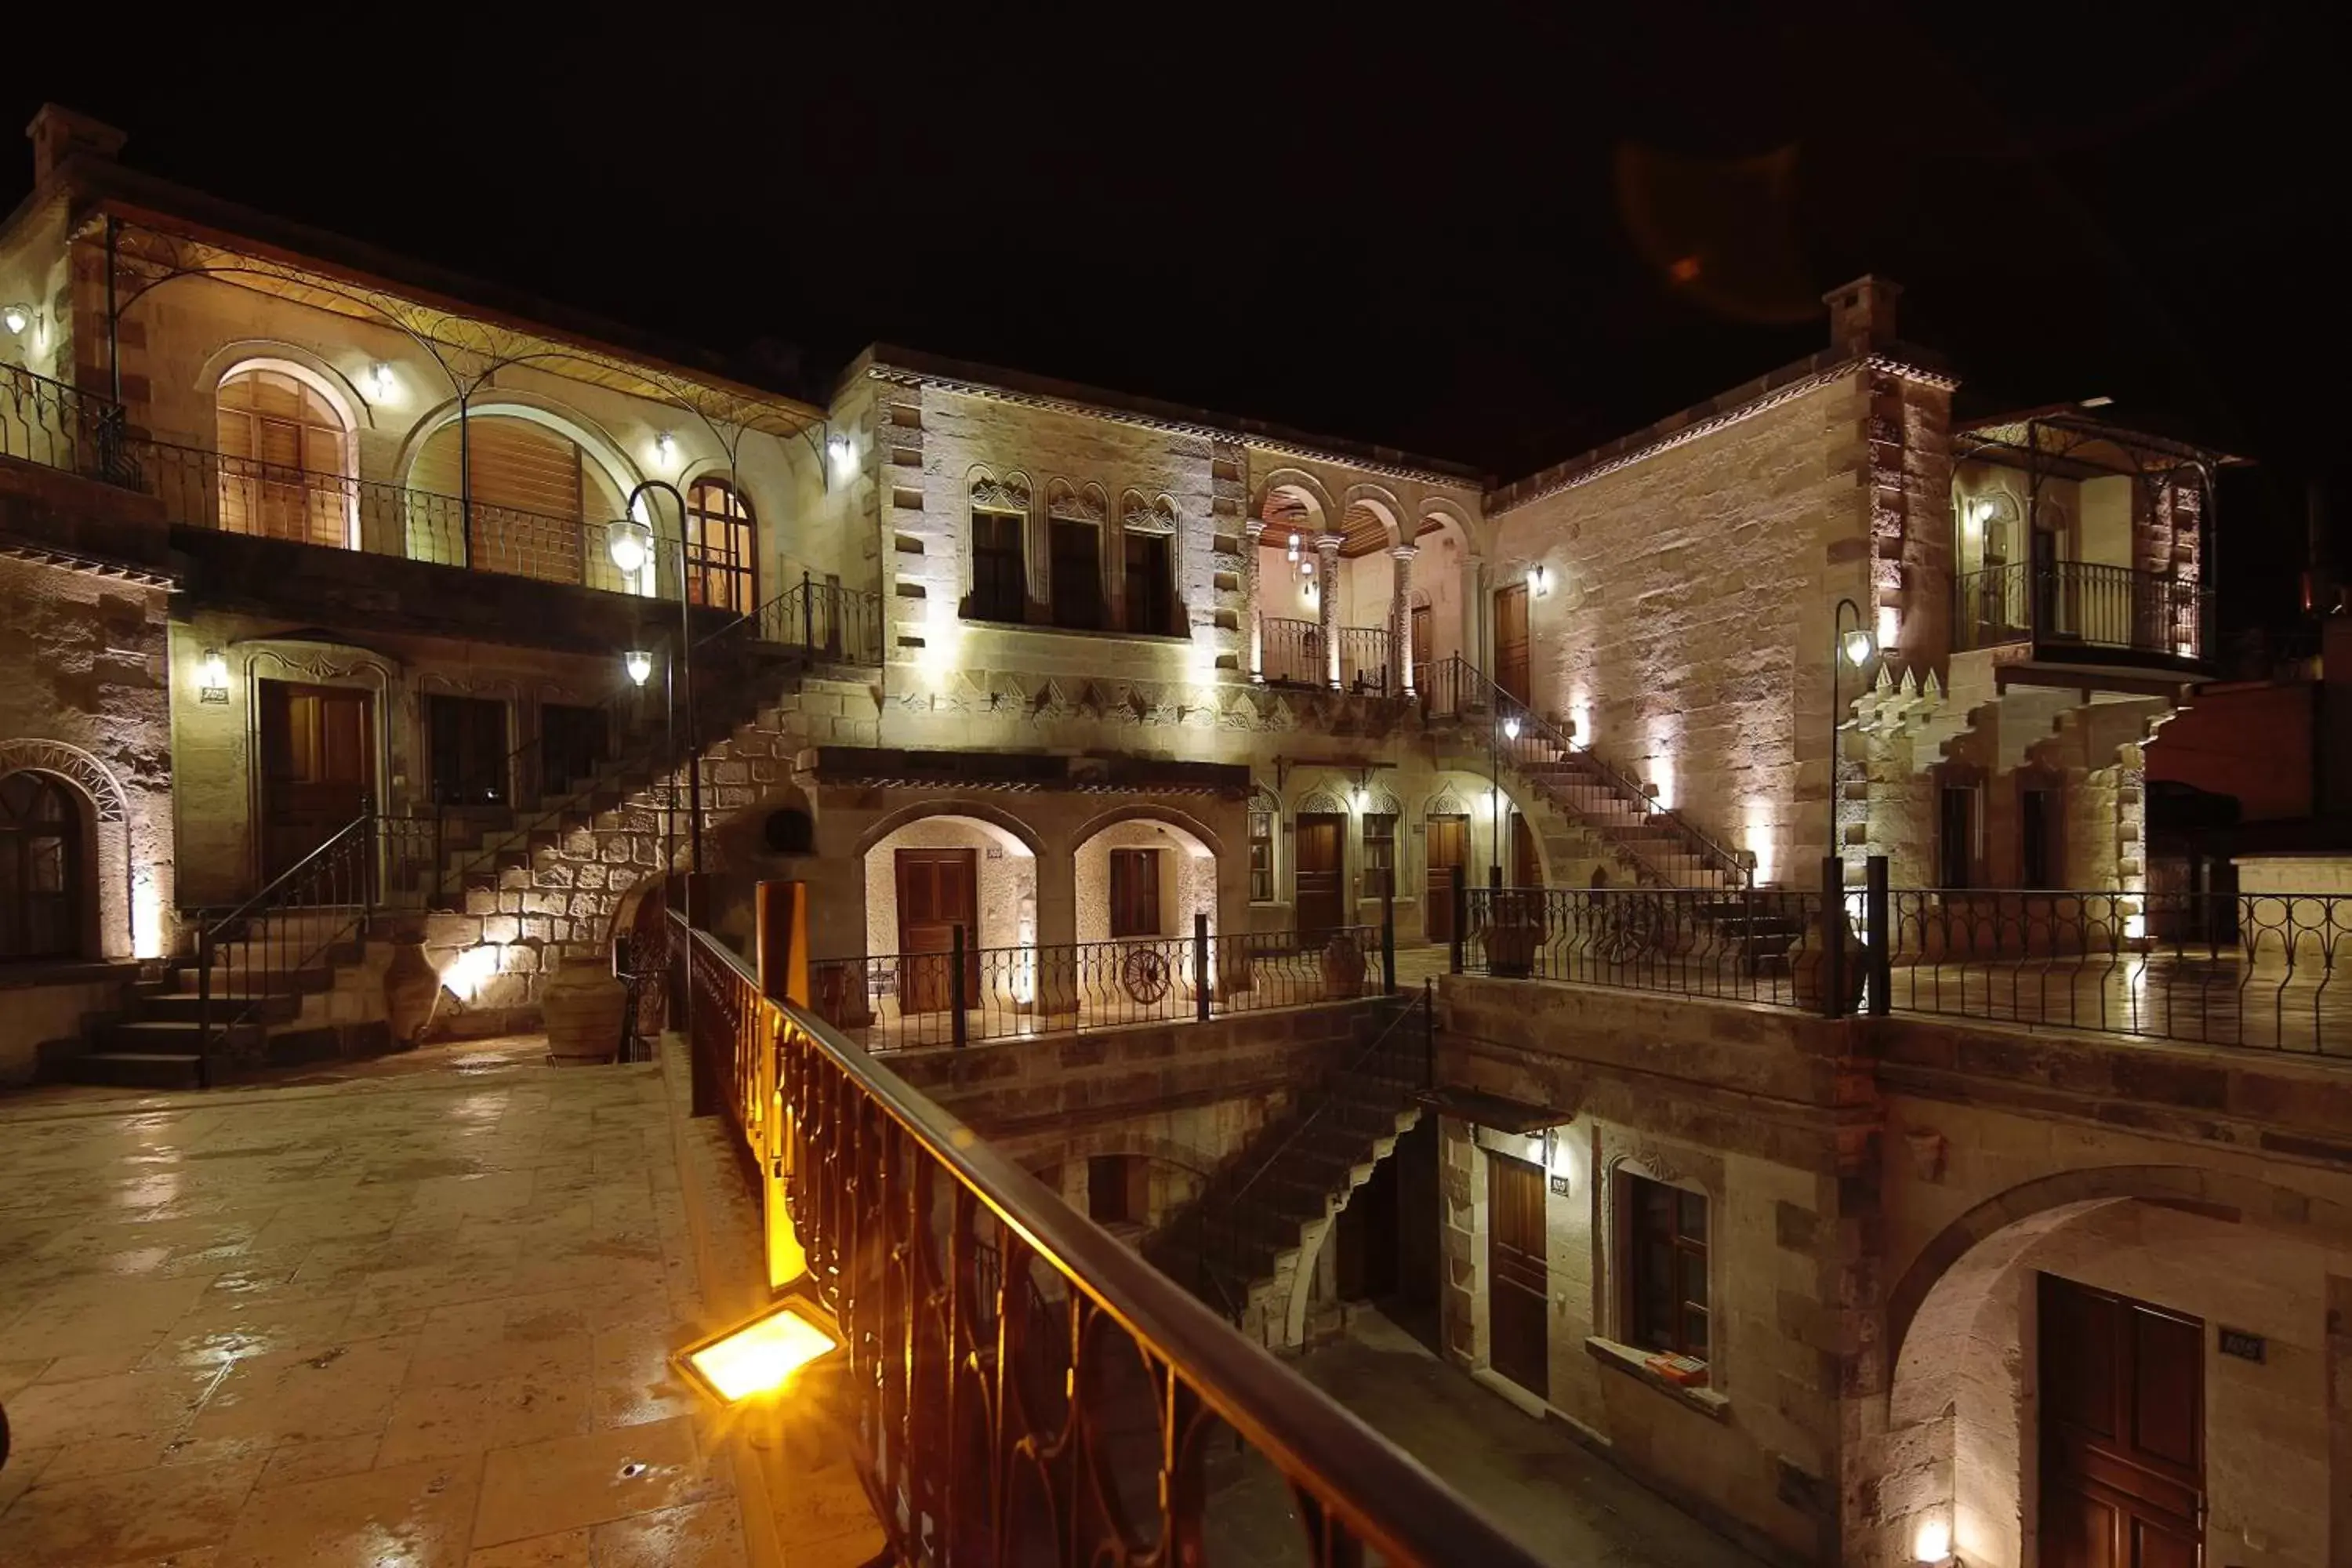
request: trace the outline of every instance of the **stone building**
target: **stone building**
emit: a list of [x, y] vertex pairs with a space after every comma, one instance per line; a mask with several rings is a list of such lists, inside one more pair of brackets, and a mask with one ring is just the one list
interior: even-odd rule
[[[907, 1071], [1107, 1219], [1152, 1232], [1261, 1143], [1371, 1006], [1324, 1035], [1234, 1017], [1175, 1027], [1335, 949], [1393, 944], [1433, 973], [1478, 888], [1627, 889], [1735, 900], [1861, 880], [1869, 856], [1939, 910], [2021, 889], [2095, 889], [2118, 927], [2147, 925], [2145, 746], [2204, 667], [2218, 455], [2126, 429], [2079, 405], [1966, 421], [1944, 362], [1898, 337], [1894, 287], [1867, 278], [1832, 292], [1822, 352], [1524, 479], [877, 344], [813, 401], [748, 384], [697, 353], [163, 184], [119, 162], [120, 134], [51, 107], [32, 126], [37, 186], [0, 233], [0, 1075], [150, 1083], [392, 1044], [382, 973], [408, 947], [440, 973], [436, 1033], [528, 1025], [561, 964], [604, 965], [690, 868], [709, 924], [749, 939], [754, 882], [808, 881], [819, 1006], [835, 1023], [946, 1043], [947, 1017], [992, 1007], [1063, 1048], [906, 1055]], [[1244, 1315], [1284, 1349], [1333, 1319], [1380, 1212], [1427, 1278], [1444, 1352], [1526, 1411], [1554, 1415], [1722, 1524], [1790, 1560], [2055, 1562], [2038, 1488], [2037, 1281], [2074, 1282], [2058, 1310], [2231, 1328], [2268, 1359], [2203, 1353], [2194, 1521], [2232, 1563], [2352, 1563], [2346, 1098], [2333, 1064], [2095, 1035], [2022, 1037], [1918, 1014], [1837, 1021], [1742, 1001], [1449, 974], [1437, 990], [1436, 1095], [1386, 1109]], [[1154, 1028], [1077, 1034], [1146, 1005]]]

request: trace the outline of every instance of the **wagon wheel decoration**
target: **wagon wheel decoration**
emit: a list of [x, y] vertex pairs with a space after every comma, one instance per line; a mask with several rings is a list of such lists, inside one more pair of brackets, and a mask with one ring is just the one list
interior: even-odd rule
[[1169, 993], [1171, 980], [1171, 965], [1164, 954], [1150, 949], [1137, 949], [1128, 954], [1122, 964], [1121, 981], [1129, 994], [1137, 1002], [1147, 1005], [1158, 1003]]

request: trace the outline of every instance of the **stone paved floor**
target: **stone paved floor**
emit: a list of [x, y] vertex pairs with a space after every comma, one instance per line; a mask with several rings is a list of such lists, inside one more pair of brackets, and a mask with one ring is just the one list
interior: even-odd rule
[[[1421, 1344], [1375, 1312], [1357, 1317], [1344, 1341], [1307, 1353], [1294, 1363], [1300, 1373], [1447, 1481], [1540, 1561], [1565, 1568], [1761, 1568], [1761, 1562], [1580, 1445], [1555, 1423], [1538, 1423], [1428, 1352]], [[1252, 1458], [1248, 1463], [1212, 1468], [1211, 1560], [1244, 1568], [1302, 1561], [1290, 1504], [1271, 1469]]]
[[16, 1455], [0, 1473], [0, 1563], [16, 1568], [172, 1563], [181, 1568], [397, 1564], [404, 1568], [740, 1563], [745, 1549], [730, 1467], [665, 1358], [698, 1332], [698, 1299], [659, 1070], [652, 1066], [551, 1070], [536, 1039], [439, 1048], [293, 1082], [196, 1095], [58, 1090], [0, 1100], [0, 1394], [16, 1431]]

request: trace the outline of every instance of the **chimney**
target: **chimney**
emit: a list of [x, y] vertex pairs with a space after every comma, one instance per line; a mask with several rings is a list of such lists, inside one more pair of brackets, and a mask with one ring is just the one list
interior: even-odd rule
[[26, 130], [34, 145], [34, 171], [36, 186], [46, 184], [59, 166], [74, 156], [86, 156], [108, 162], [113, 161], [127, 139], [126, 133], [98, 120], [54, 103], [44, 103]]
[[1896, 301], [1902, 289], [1898, 284], [1866, 275], [1825, 293], [1823, 300], [1829, 309], [1831, 347], [1847, 356], [1856, 356], [1890, 344], [1896, 339]]

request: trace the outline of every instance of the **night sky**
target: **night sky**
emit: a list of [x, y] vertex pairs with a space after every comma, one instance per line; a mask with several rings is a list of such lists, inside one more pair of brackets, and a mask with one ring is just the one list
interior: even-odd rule
[[[2345, 433], [2347, 108], [2334, 39], [2301, 13], [2233, 3], [2183, 25], [2116, 8], [1776, 5], [1725, 22], [1692, 6], [1547, 6], [1511, 19], [1466, 7], [1320, 10], [1315, 23], [1192, 6], [1055, 11], [1051, 23], [984, 7], [859, 6], [848, 19], [698, 20], [688, 7], [629, 6], [625, 27], [546, 7], [511, 26], [485, 6], [347, 13], [192, 10], [185, 37], [110, 7], [45, 8], [37, 33], [20, 30], [0, 110], [16, 126], [52, 98], [129, 130], [127, 161], [150, 172], [740, 358], [751, 377], [814, 396], [865, 342], [884, 340], [1469, 462], [1507, 479], [1556, 461], [1824, 345], [1819, 293], [1865, 270], [1904, 284], [1903, 331], [1953, 362], [1972, 412], [2105, 394], [2116, 418], [2192, 436], [2262, 460], [2222, 498], [2224, 620], [2232, 626], [2292, 619], [2307, 479], [2331, 485], [2339, 561], [2352, 558]], [[29, 147], [0, 166], [0, 201], [12, 205], [29, 183]]]

